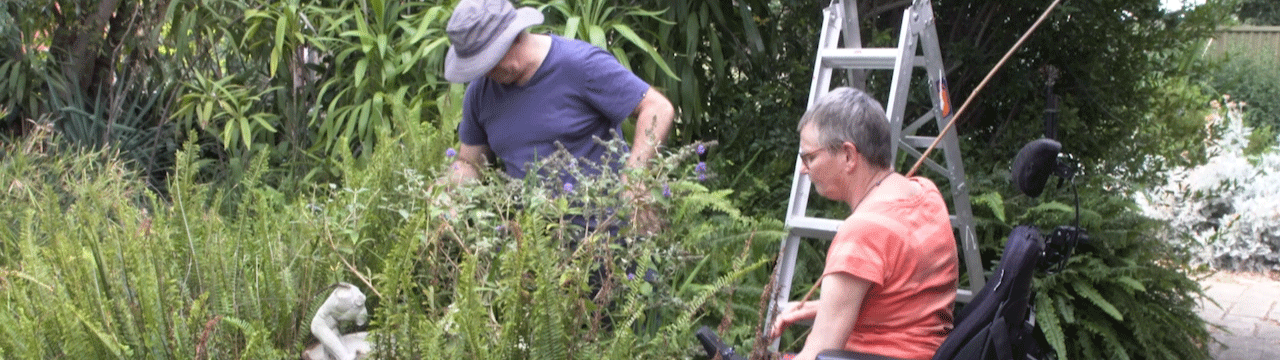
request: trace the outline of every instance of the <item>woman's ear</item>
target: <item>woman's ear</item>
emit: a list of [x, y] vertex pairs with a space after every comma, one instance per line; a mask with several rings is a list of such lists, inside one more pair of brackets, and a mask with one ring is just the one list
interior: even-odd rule
[[856, 154], [857, 150], [855, 145], [849, 142], [843, 142], [840, 146], [839, 151], [841, 154], [847, 161], [851, 155]]
[[845, 161], [848, 165], [848, 169], [851, 173], [856, 168], [859, 162], [860, 158], [860, 154], [857, 149], [856, 145], [855, 145], [850, 142], [843, 142], [841, 146], [841, 154], [845, 157]]

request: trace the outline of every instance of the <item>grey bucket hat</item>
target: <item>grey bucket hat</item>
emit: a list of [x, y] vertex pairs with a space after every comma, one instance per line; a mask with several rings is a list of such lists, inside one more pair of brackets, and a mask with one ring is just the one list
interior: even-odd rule
[[449, 21], [446, 31], [451, 43], [445, 59], [445, 77], [449, 82], [463, 83], [472, 81], [486, 74], [503, 58], [518, 34], [528, 27], [543, 23], [544, 15], [534, 8], [526, 7], [515, 10], [509, 0], [462, 0], [455, 9]]

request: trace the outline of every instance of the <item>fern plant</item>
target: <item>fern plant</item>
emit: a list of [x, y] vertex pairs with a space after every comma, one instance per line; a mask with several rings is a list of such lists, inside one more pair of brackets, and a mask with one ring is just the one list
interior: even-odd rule
[[[1087, 185], [1081, 192], [1081, 226], [1089, 231], [1090, 241], [1078, 248], [1061, 272], [1038, 274], [1034, 284], [1037, 326], [1052, 355], [1059, 359], [1209, 359], [1208, 346], [1211, 341], [1206, 323], [1194, 311], [1203, 292], [1187, 265], [1188, 255], [1155, 237], [1160, 223], [1137, 214], [1131, 200], [1092, 190]], [[1069, 224], [1074, 220], [1074, 207], [1060, 202], [1048, 201], [1038, 205], [1009, 213], [1022, 213], [1015, 221], [1040, 225]], [[1027, 198], [1019, 197], [1010, 200], [1013, 205]], [[1046, 195], [1045, 199], [1054, 199], [1053, 195]]]

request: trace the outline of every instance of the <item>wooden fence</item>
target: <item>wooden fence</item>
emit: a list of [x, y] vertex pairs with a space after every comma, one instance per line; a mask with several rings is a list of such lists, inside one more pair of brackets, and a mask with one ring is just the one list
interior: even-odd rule
[[1220, 56], [1226, 54], [1239, 57], [1243, 56], [1254, 57], [1259, 60], [1280, 64], [1276, 59], [1280, 59], [1280, 26], [1239, 26], [1221, 30], [1216, 37], [1208, 42], [1205, 51], [1206, 55], [1213, 56]]

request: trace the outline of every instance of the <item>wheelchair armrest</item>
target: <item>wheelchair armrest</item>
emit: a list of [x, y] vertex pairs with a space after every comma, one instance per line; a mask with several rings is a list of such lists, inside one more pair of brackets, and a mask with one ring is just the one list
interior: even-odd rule
[[893, 358], [879, 355], [863, 353], [853, 351], [834, 349], [829, 350], [825, 350], [818, 354], [816, 358], [818, 360], [900, 360], [902, 359]]
[[713, 330], [703, 325], [695, 334], [696, 337], [703, 346], [709, 357], [714, 358], [718, 355], [724, 360], [746, 360], [746, 358], [736, 353], [733, 348], [727, 345], [718, 337]]

